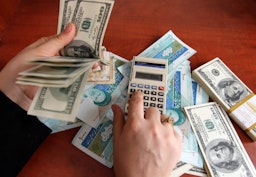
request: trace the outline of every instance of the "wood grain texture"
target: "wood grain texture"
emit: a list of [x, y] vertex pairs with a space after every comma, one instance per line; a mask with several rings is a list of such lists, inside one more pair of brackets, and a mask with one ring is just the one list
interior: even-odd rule
[[13, 16], [16, 11], [16, 9], [19, 4], [20, 0], [13, 0], [3, 1], [4, 0], [0, 1], [0, 38], [3, 31], [12, 19]]
[[[128, 0], [124, 1], [120, 0], [116, 0], [115, 4], [104, 39], [104, 45], [109, 50], [127, 59], [131, 59], [133, 56], [138, 54], [158, 39], [168, 31], [171, 30], [182, 40], [198, 52], [190, 58], [192, 70], [193, 69], [216, 57], [220, 57], [229, 68], [255, 93], [256, 93], [256, 25], [256, 0], [195, 0], [185, 1], [163, 0], [159, 1], [151, 0]], [[97, 177], [101, 176], [108, 177], [114, 177], [113, 169], [109, 169], [89, 157], [70, 144], [78, 129], [71, 130], [51, 135], [42, 145], [26, 165], [19, 175], [19, 177], [45, 177], [49, 176], [60, 177], [68, 177], [72, 176], [81, 177]], [[58, 16], [58, 0], [28, 0], [21, 1], [13, 19], [4, 32], [0, 39], [0, 68], [2, 68], [16, 53], [29, 44], [41, 37], [51, 35], [56, 33]], [[256, 161], [255, 150], [256, 146], [238, 126], [234, 125], [255, 167]]]

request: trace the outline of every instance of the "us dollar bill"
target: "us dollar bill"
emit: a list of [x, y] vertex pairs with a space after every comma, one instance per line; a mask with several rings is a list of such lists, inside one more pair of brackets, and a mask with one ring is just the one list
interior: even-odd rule
[[59, 10], [58, 25], [57, 32], [58, 34], [65, 29], [66, 25], [71, 22], [72, 18], [74, 14], [74, 10], [76, 6], [77, 0], [60, 0], [59, 3]]
[[[220, 58], [216, 58], [199, 67], [192, 72], [192, 76], [201, 86], [209, 95], [211, 98], [222, 106], [224, 110], [228, 112], [230, 117], [237, 123], [240, 128], [244, 130], [253, 141], [256, 141], [256, 111], [246, 104], [250, 103], [256, 104], [256, 96], [253, 96], [253, 92], [228, 68], [221, 60]], [[248, 116], [243, 116], [246, 114]]]
[[197, 167], [192, 165], [191, 164], [180, 161], [176, 164], [176, 165], [172, 172], [172, 173], [170, 177], [179, 177], [184, 174], [190, 174], [196, 176], [207, 177], [207, 175], [206, 171], [202, 168]]
[[84, 88], [90, 71], [88, 70], [83, 74], [68, 87], [57, 88], [53, 87], [40, 87], [37, 92], [35, 96], [29, 109], [28, 114], [32, 115], [41, 116], [49, 118], [52, 118], [65, 121], [74, 122], [76, 118], [76, 114], [79, 107], [81, 101]]
[[255, 169], [234, 128], [232, 124], [225, 111], [215, 102], [212, 102], [199, 105], [184, 107], [184, 111], [190, 122], [197, 139], [200, 148], [210, 175], [215, 177], [238, 176], [255, 177], [256, 175]]
[[250, 94], [253, 92], [222, 62], [220, 58], [216, 58], [212, 60], [199, 67], [192, 71], [192, 76], [202, 87], [209, 95], [212, 99], [220, 104], [223, 108], [226, 111]]
[[69, 22], [73, 22], [76, 27], [76, 35], [73, 40], [66, 46], [64, 48], [60, 53], [64, 56], [70, 56], [82, 58], [102, 58], [101, 53], [101, 49], [104, 36], [105, 32], [111, 12], [113, 7], [114, 1], [106, 0], [77, 0], [75, 1], [67, 0], [64, 2], [60, 1], [58, 29], [58, 32], [62, 31]]

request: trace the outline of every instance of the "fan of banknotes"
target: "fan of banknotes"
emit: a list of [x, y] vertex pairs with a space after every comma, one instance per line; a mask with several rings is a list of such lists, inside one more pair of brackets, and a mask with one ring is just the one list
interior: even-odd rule
[[71, 22], [75, 24], [77, 32], [73, 40], [61, 50], [61, 56], [42, 58], [38, 58], [30, 62], [36, 65], [35, 67], [19, 73], [20, 76], [16, 79], [18, 84], [33, 85], [44, 87], [67, 87], [74, 83], [76, 79], [88, 70], [92, 69], [92, 64], [99, 61], [99, 67], [95, 69], [92, 73], [88, 72], [89, 73], [83, 77], [88, 77], [90, 82], [96, 82], [109, 83], [113, 82], [113, 64], [113, 59], [102, 45], [103, 38], [113, 6], [114, 2], [109, 0], [89, 1], [79, 1], [70, 0], [66, 1], [60, 1], [59, 11], [58, 32], [59, 33], [64, 30], [67, 24]]

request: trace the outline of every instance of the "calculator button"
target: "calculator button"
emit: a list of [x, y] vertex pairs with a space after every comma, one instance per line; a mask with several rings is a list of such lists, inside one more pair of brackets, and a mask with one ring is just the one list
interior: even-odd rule
[[152, 107], [155, 107], [157, 105], [154, 103], [150, 103], [151, 108]]
[[153, 86], [155, 85], [151, 86], [151, 89], [156, 90], [157, 90], [157, 86]]
[[159, 108], [163, 108], [163, 104], [157, 104], [158, 109]]
[[151, 88], [150, 87], [150, 85], [145, 85], [144, 87], [147, 89]]
[[158, 92], [158, 96], [164, 96], [164, 92]]
[[140, 88], [143, 88], [143, 84], [138, 84], [139, 89]]
[[159, 110], [160, 114], [163, 114], [163, 111], [161, 110]]
[[135, 89], [130, 89], [130, 92], [135, 92]]
[[163, 98], [158, 98], [158, 102], [163, 102]]
[[148, 106], [149, 105], [148, 102], [144, 102], [144, 106]]
[[131, 83], [130, 86], [132, 87], [136, 87], [138, 85], [135, 83]]
[[148, 96], [144, 96], [144, 100], [149, 100], [149, 97]]
[[153, 95], [156, 95], [156, 91], [151, 91], [152, 96]]
[[164, 87], [163, 86], [159, 86], [158, 89], [160, 90], [164, 90]]
[[151, 101], [156, 101], [156, 97], [151, 97]]
[[149, 90], [144, 90], [144, 94], [149, 94]]

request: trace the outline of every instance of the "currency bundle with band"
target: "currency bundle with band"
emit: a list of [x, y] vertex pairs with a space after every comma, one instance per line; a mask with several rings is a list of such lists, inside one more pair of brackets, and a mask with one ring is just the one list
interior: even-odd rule
[[252, 91], [222, 62], [220, 58], [216, 58], [201, 66], [192, 71], [192, 76], [201, 86], [209, 95], [212, 99], [222, 106], [222, 107], [237, 124], [240, 128], [244, 130], [253, 141], [256, 141], [256, 97]]

